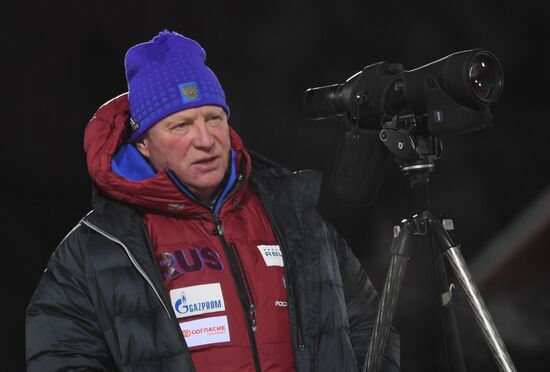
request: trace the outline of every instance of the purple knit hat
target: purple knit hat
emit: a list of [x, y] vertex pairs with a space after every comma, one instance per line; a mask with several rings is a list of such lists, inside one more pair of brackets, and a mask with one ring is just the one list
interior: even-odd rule
[[204, 49], [195, 41], [177, 33], [165, 30], [150, 41], [135, 45], [128, 50], [125, 57], [125, 65], [131, 118], [130, 122], [132, 130], [131, 141], [136, 139], [158, 121], [180, 110], [206, 105], [217, 105], [222, 107], [229, 116], [229, 108], [225, 100], [224, 92], [218, 80], [214, 74], [204, 63], [206, 56]]

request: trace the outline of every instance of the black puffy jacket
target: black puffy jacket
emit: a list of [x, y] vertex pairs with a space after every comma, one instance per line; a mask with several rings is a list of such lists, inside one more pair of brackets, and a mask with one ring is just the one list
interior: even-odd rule
[[[96, 194], [93, 201], [93, 209], [65, 238], [55, 251], [27, 309], [26, 330], [28, 371], [107, 370], [136, 371], [194, 371], [193, 363], [165, 291], [159, 268], [153, 256], [146, 230], [139, 215], [131, 206], [112, 201]], [[318, 214], [315, 207], [321, 178], [317, 173], [309, 171], [293, 173], [274, 166], [256, 157], [250, 180], [252, 188], [258, 193], [271, 220], [286, 261], [289, 313], [296, 371], [356, 371], [362, 367], [377, 309], [377, 293], [345, 241]], [[391, 332], [381, 370], [399, 371], [399, 337]]]

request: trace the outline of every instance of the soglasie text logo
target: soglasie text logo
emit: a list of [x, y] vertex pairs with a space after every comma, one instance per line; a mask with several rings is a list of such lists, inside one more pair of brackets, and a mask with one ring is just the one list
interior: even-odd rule
[[211, 317], [180, 323], [180, 328], [185, 338], [188, 347], [193, 347], [203, 345], [212, 344], [230, 341], [230, 335], [227, 316], [223, 315], [224, 316]]
[[225, 325], [220, 325], [218, 326], [208, 327], [196, 329], [185, 329], [182, 331], [185, 337], [189, 337], [193, 335], [209, 334], [210, 335], [214, 334], [223, 333], [227, 331]]

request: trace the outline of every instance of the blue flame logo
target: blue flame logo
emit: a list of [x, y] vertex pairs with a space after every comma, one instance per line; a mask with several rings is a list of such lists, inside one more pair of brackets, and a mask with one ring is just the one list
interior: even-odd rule
[[176, 301], [175, 304], [176, 311], [181, 314], [184, 314], [188, 312], [188, 307], [186, 304], [186, 299], [185, 294], [182, 290], [181, 294], [181, 298]]

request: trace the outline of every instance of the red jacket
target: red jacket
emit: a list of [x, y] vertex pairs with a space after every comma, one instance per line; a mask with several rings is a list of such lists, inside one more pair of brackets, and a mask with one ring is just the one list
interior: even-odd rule
[[[145, 179], [134, 181], [125, 178], [120, 171], [113, 172], [113, 158], [128, 134], [127, 121], [128, 117], [127, 95], [122, 95], [109, 102], [99, 111], [103, 115], [94, 117], [86, 130], [85, 149], [88, 155], [88, 166], [91, 177], [107, 196], [138, 206], [148, 230], [155, 257], [162, 272], [165, 286], [171, 300], [173, 310], [190, 351], [197, 371], [252, 370], [259, 365], [262, 371], [293, 371], [294, 366], [288, 316], [286, 284], [282, 256], [269, 220], [259, 198], [249, 187], [250, 159], [238, 135], [231, 129], [231, 140], [236, 181], [219, 210], [214, 212], [192, 200], [180, 190], [169, 173], [164, 171]], [[139, 162], [139, 156], [131, 160]]]

